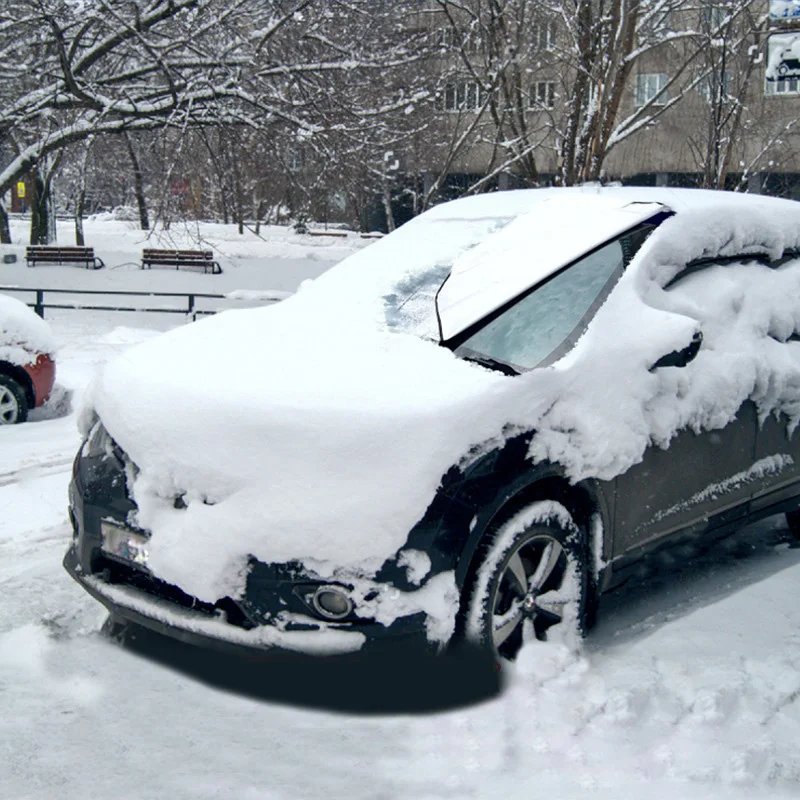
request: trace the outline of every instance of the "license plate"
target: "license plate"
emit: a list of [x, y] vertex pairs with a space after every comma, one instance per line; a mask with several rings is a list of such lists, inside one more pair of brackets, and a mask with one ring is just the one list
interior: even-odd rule
[[148, 538], [144, 535], [120, 525], [107, 521], [101, 521], [102, 550], [118, 558], [143, 566], [147, 563], [148, 549], [147, 551]]

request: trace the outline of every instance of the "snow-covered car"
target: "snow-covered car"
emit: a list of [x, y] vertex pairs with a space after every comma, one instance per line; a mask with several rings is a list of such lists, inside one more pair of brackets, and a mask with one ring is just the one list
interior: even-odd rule
[[55, 343], [49, 327], [46, 322], [20, 301], [7, 295], [0, 295], [0, 425], [24, 422], [30, 409], [42, 405], [49, 397], [55, 381]]
[[600, 594], [625, 580], [647, 554], [687, 536], [719, 534], [756, 517], [787, 511], [796, 530], [800, 494], [800, 203], [727, 193], [667, 189], [586, 188], [503, 192], [442, 204], [341, 263], [277, 306], [223, 313], [141, 344], [104, 368], [82, 418], [87, 437], [75, 461], [69, 504], [75, 538], [65, 557], [65, 568], [120, 621], [131, 621], [195, 643], [339, 654], [390, 640], [422, 641], [435, 648], [466, 639], [512, 659], [525, 639], [585, 627]]

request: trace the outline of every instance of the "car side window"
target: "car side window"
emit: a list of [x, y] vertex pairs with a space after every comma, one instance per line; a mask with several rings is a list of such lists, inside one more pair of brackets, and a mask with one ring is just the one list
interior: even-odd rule
[[599, 248], [549, 279], [480, 329], [461, 344], [456, 353], [467, 358], [474, 356], [487, 358], [510, 366], [519, 372], [552, 363], [571, 348], [585, 329], [590, 319], [621, 275], [625, 264], [629, 259], [624, 240], [618, 239]]

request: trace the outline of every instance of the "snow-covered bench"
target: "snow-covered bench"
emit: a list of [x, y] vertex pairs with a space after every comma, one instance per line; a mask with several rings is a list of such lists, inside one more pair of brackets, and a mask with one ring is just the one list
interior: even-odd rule
[[105, 266], [103, 260], [95, 256], [92, 247], [72, 246], [61, 247], [57, 246], [36, 246], [27, 246], [26, 256], [28, 267], [34, 267], [37, 263], [56, 264], [82, 264], [88, 269], [98, 269]]
[[143, 249], [141, 268], [148, 269], [153, 266], [160, 267], [173, 267], [177, 270], [181, 268], [198, 268], [213, 274], [221, 274], [222, 270], [218, 262], [214, 261], [212, 251], [184, 250]]

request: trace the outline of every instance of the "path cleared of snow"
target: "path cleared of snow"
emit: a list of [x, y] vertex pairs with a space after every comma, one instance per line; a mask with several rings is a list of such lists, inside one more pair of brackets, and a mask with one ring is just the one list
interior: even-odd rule
[[[78, 445], [74, 413], [50, 419], [45, 411], [36, 422], [0, 429], [0, 795], [11, 800], [133, 799], [354, 800], [452, 800], [505, 797], [688, 799], [796, 797], [800, 792], [800, 551], [791, 547], [782, 517], [745, 530], [705, 554], [685, 551], [645, 580], [603, 598], [599, 623], [580, 648], [558, 641], [530, 646], [506, 675], [506, 689], [498, 696], [450, 710], [432, 700], [426, 713], [405, 714], [402, 696], [424, 698], [430, 674], [409, 664], [365, 671], [349, 682], [346, 670], [284, 667], [278, 662], [243, 665], [165, 643], [163, 657], [146, 657], [147, 648], [123, 647], [99, 633], [106, 614], [60, 567], [70, 534], [65, 505], [71, 458]], [[61, 312], [51, 322], [59, 342], [59, 383], [76, 404], [97, 365], [178, 321], [156, 315], [110, 315]], [[232, 692], [202, 679], [213, 670], [228, 662]], [[364, 714], [364, 699], [374, 699], [373, 714]]]

